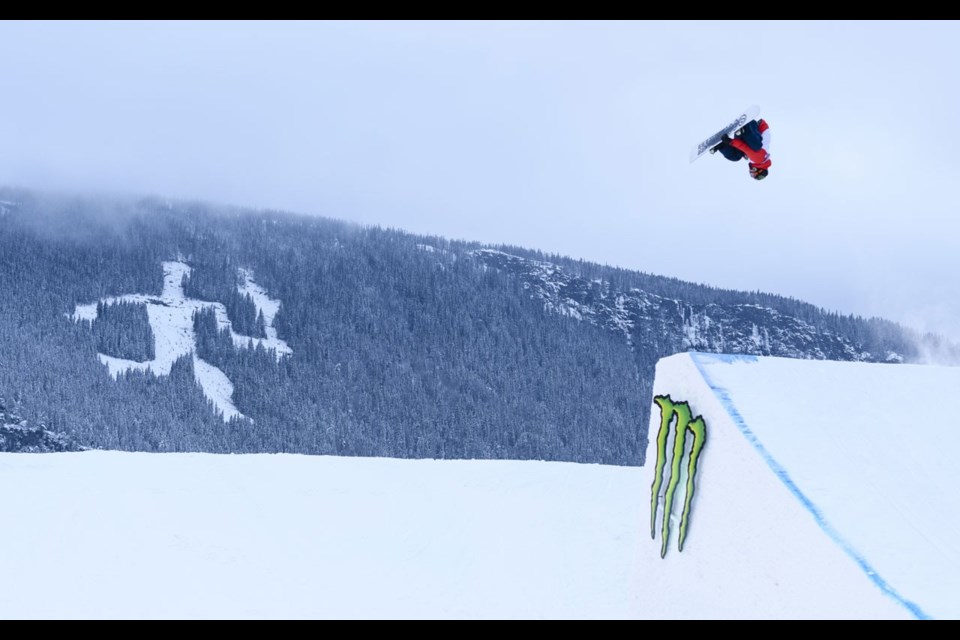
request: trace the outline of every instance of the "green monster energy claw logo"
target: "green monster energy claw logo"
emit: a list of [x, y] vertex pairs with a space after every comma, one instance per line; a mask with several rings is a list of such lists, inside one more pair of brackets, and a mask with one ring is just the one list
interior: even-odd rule
[[684, 503], [680, 521], [678, 551], [682, 551], [687, 532], [692, 501], [694, 493], [698, 460], [706, 439], [706, 425], [701, 415], [694, 418], [688, 402], [675, 402], [667, 395], [654, 396], [654, 402], [659, 406], [661, 414], [661, 422], [657, 440], [657, 458], [651, 497], [651, 538], [655, 540], [658, 499], [664, 479], [664, 474], [667, 463], [667, 446], [672, 425], [674, 434], [674, 441], [668, 482], [664, 495], [664, 510], [662, 520], [662, 537], [661, 558], [665, 557], [669, 537], [670, 517], [677, 486], [681, 476], [681, 464], [685, 451], [688, 431], [692, 436], [692, 444], [687, 465], [687, 473]]

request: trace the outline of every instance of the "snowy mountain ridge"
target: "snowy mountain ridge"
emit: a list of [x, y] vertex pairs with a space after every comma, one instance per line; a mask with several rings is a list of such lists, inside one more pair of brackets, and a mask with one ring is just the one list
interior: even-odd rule
[[582, 278], [553, 263], [529, 259], [492, 249], [479, 249], [470, 254], [484, 265], [511, 273], [520, 279], [533, 296], [543, 302], [545, 310], [585, 321], [622, 334], [631, 346], [668, 343], [674, 351], [695, 351], [779, 356], [797, 358], [879, 362], [903, 362], [903, 356], [897, 352], [875, 353], [861, 347], [846, 337], [818, 329], [806, 321], [757, 304], [694, 304], [662, 296], [635, 288], [625, 291], [616, 290], [607, 281]]

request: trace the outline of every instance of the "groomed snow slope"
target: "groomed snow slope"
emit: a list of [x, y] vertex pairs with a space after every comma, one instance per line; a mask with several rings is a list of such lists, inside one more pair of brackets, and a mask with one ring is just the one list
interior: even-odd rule
[[689, 403], [694, 417], [701, 414], [706, 422], [706, 443], [700, 456], [684, 551], [677, 550], [678, 522], [683, 507], [685, 474], [677, 489], [668, 549], [661, 560], [661, 522], [656, 527], [657, 540], [649, 540], [650, 494], [656, 467], [661, 412], [655, 404], [642, 483], [647, 493], [647, 526], [643, 565], [653, 571], [646, 576], [662, 586], [665, 616], [796, 618], [960, 618], [960, 499], [954, 488], [959, 475], [954, 446], [957, 431], [949, 411], [960, 385], [960, 368], [798, 360], [684, 353], [659, 361], [654, 393]]
[[655, 404], [645, 468], [525, 461], [438, 461], [272, 455], [150, 454], [106, 452], [51, 454], [0, 454], [0, 576], [0, 618], [762, 618], [895, 619], [960, 617], [957, 551], [960, 509], [954, 488], [953, 427], [946, 409], [960, 383], [960, 369], [683, 354], [659, 362], [655, 392], [689, 404], [706, 421], [706, 443], [701, 454], [684, 550], [676, 548], [685, 479], [678, 485], [668, 548], [661, 559], [661, 534], [650, 537], [651, 489], [656, 463], [660, 413]]
[[86, 452], [74, 454], [0, 454], [0, 549], [0, 618], [626, 618], [638, 615], [643, 574], [638, 566], [639, 512], [644, 502], [636, 468], [541, 462], [408, 460], [277, 455], [148, 454], [114, 452]]

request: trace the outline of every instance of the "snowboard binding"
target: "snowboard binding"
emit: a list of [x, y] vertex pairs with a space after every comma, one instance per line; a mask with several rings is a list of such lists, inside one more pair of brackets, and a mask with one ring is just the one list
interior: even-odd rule
[[744, 127], [740, 127], [732, 132], [732, 135], [728, 134], [724, 134], [723, 138], [721, 143], [709, 149], [709, 154], [715, 154], [720, 147], [721, 146], [726, 143], [729, 143], [731, 139], [733, 139], [741, 135], [744, 131]]

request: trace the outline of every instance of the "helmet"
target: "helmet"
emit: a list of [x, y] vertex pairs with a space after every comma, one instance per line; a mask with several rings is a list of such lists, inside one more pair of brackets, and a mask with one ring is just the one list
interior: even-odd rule
[[761, 180], [767, 177], [768, 173], [768, 169], [762, 169], [758, 167], [754, 166], [750, 166], [750, 176], [757, 180]]

